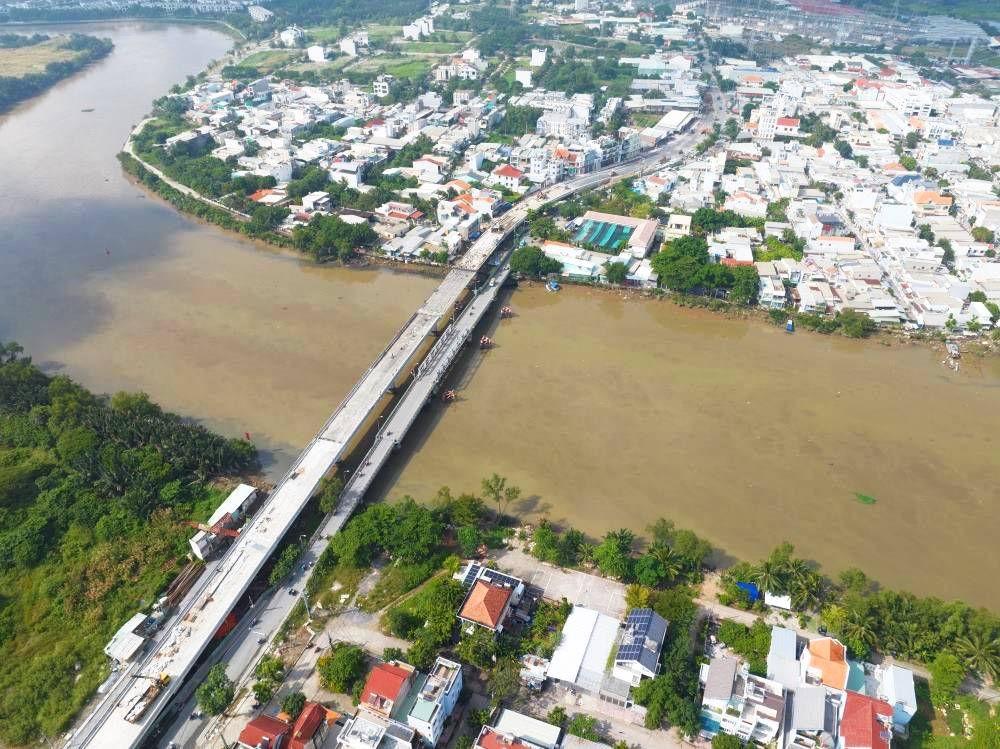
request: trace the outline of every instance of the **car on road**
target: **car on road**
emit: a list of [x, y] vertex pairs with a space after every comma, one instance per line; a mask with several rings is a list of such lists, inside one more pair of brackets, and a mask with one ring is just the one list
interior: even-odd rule
[[296, 589], [292, 588], [291, 587], [288, 591], [289, 594], [294, 596], [298, 594], [298, 592]]

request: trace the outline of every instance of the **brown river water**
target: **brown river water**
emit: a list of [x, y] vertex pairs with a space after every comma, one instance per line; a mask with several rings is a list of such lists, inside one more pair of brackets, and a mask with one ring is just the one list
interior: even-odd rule
[[[858, 565], [886, 584], [1000, 608], [997, 426], [1000, 422], [1000, 363], [965, 360], [960, 374], [948, 371], [931, 351], [801, 333], [791, 336], [767, 325], [574, 288], [552, 295], [534, 286], [512, 294], [517, 317], [496, 327], [497, 348], [485, 355], [470, 350], [455, 376], [459, 401], [431, 406], [377, 488], [376, 497], [429, 496], [440, 485], [476, 491], [483, 476], [497, 470], [525, 490], [518, 513], [531, 522], [544, 515], [594, 534], [623, 525], [639, 531], [661, 514], [704, 535], [730, 556], [752, 559], [786, 538], [830, 571]], [[315, 267], [191, 220], [124, 180], [114, 158], [132, 125], [146, 113], [150, 100], [227, 50], [231, 42], [217, 31], [182, 25], [124, 23], [82, 26], [83, 31], [113, 37], [117, 50], [105, 60], [0, 119], [0, 340], [18, 339], [49, 371], [63, 371], [99, 392], [141, 388], [165, 406], [234, 437], [250, 431], [274, 473], [280, 473], [407, 317], [432, 290], [436, 281], [413, 274]], [[855, 491], [877, 497], [872, 507], [854, 501]]]

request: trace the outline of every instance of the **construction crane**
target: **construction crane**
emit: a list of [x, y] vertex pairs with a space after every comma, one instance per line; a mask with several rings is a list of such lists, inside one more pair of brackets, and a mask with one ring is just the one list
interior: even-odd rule
[[183, 521], [183, 524], [202, 531], [208, 534], [219, 537], [239, 538], [239, 531], [228, 526], [233, 520], [232, 514], [226, 513], [213, 526], [208, 526], [207, 524], [194, 521]]

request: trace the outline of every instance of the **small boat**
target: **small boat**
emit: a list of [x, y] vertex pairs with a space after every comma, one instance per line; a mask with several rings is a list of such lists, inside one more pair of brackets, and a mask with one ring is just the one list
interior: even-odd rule
[[957, 344], [950, 342], [946, 343], [946, 347], [949, 357], [953, 359], [961, 358], [961, 352]]
[[455, 400], [456, 396], [455, 390], [447, 390], [442, 393], [441, 398], [442, 402], [450, 402]]
[[90, 113], [95, 111], [95, 109], [93, 108], [85, 108], [80, 110], [83, 113]]
[[503, 306], [500, 311], [500, 315], [501, 319], [505, 319], [513, 317], [513, 312], [512, 308], [508, 306]]
[[785, 328], [785, 333], [794, 333], [795, 329], [795, 325], [794, 321], [790, 318], [786, 321]]
[[480, 349], [487, 349], [489, 348], [494, 344], [491, 338], [487, 336], [482, 336], [479, 343]]
[[560, 290], [560, 286], [558, 282], [554, 279], [550, 279], [547, 284], [546, 289], [551, 292], [557, 292]]
[[859, 502], [866, 505], [873, 505], [878, 501], [873, 497], [856, 491], [855, 495], [855, 499]]

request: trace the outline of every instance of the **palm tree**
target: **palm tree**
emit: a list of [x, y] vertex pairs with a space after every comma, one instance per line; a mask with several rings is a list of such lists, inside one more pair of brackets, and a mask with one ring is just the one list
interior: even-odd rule
[[957, 639], [955, 643], [956, 652], [970, 669], [978, 673], [985, 680], [990, 683], [1000, 678], [1000, 639], [988, 637], [982, 631], [978, 631]]
[[867, 618], [858, 611], [851, 611], [846, 618], [843, 628], [843, 635], [849, 646], [857, 657], [862, 657], [868, 653], [874, 645], [876, 640], [876, 633]]
[[801, 610], [809, 610], [817, 608], [822, 598], [822, 577], [809, 568], [808, 574], [793, 578], [791, 586], [791, 592], [792, 602], [795, 608]]
[[674, 582], [684, 569], [683, 561], [679, 555], [666, 543], [656, 542], [649, 548], [649, 554], [655, 558], [663, 568], [665, 582]]
[[580, 542], [576, 550], [580, 563], [586, 565], [591, 565], [594, 560], [594, 546], [585, 540]]
[[787, 589], [788, 574], [784, 565], [767, 558], [755, 568], [752, 575], [754, 581], [762, 591], [777, 594], [783, 594]]
[[618, 547], [622, 552], [627, 554], [631, 552], [633, 543], [636, 535], [628, 529], [623, 528], [616, 531], [611, 531], [606, 534], [605, 539], [613, 539]]

